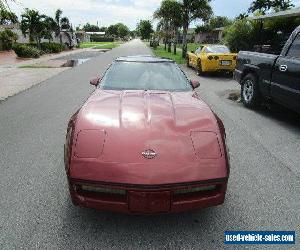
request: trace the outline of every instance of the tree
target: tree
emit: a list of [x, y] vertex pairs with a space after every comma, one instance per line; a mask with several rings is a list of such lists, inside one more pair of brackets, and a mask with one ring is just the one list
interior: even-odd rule
[[153, 33], [153, 27], [150, 20], [140, 20], [140, 21], [137, 26], [137, 30], [143, 41], [145, 39], [150, 39], [151, 33]]
[[0, 25], [8, 25], [13, 24], [18, 22], [18, 19], [16, 15], [12, 12], [3, 8], [0, 8]]
[[182, 53], [182, 57], [185, 58], [187, 53], [187, 34], [190, 23], [195, 20], [200, 19], [204, 21], [207, 21], [212, 14], [212, 10], [210, 4], [209, 5], [210, 0], [182, 0], [181, 3], [183, 23], [183, 40]]
[[83, 27], [82, 29], [87, 32], [99, 32], [100, 30], [100, 28], [96, 25], [91, 24], [87, 23], [83, 26]]
[[56, 23], [56, 30], [55, 35], [59, 36], [61, 45], [62, 43], [62, 37], [61, 33], [62, 29], [64, 29], [69, 30], [71, 27], [69, 20], [67, 17], [62, 17], [62, 13], [63, 13], [61, 9], [57, 9], [55, 13], [55, 17], [54, 19]]
[[291, 2], [291, 0], [254, 0], [251, 4], [250, 9], [249, 7], [248, 12], [253, 13], [258, 11], [262, 14], [265, 14], [272, 9], [273, 10], [277, 12], [278, 11], [286, 10], [289, 9], [294, 6]]
[[212, 17], [209, 21], [210, 22], [208, 22], [211, 29], [219, 28], [221, 27], [225, 27], [232, 24], [232, 22], [228, 17], [224, 16], [214, 16], [216, 17]]
[[210, 19], [202, 25], [197, 27], [194, 33], [207, 32], [211, 31], [217, 28], [224, 27], [228, 26], [232, 24], [232, 21], [228, 18], [224, 16], [215, 16]]
[[249, 15], [246, 13], [242, 13], [238, 15], [235, 19], [237, 20], [241, 20], [247, 18]]
[[107, 27], [103, 27], [105, 26], [99, 28], [100, 33], [101, 32], [107, 32]]
[[232, 25], [225, 29], [224, 34], [224, 40], [225, 42], [233, 52], [237, 52], [240, 50], [251, 50], [254, 44], [253, 43], [255, 39], [256, 41], [254, 34], [254, 27], [252, 23], [246, 19], [241, 19], [243, 20], [236, 20]]
[[178, 1], [174, 0], [163, 0], [159, 8], [155, 11], [154, 16], [154, 17], [159, 19], [161, 20], [160, 25], [162, 25], [157, 27], [163, 27], [165, 32], [166, 39], [164, 39], [168, 42], [169, 48], [168, 46], [168, 51], [171, 52], [171, 38], [173, 38], [174, 44], [174, 54], [176, 54], [176, 47], [178, 34], [178, 30], [182, 25], [181, 5]]
[[118, 26], [116, 25], [110, 25], [107, 29], [107, 34], [111, 36], [116, 37], [118, 36]]
[[44, 38], [49, 40], [49, 43], [52, 39], [53, 41], [53, 35], [52, 37], [53, 32], [55, 33], [57, 29], [57, 25], [55, 21], [52, 17], [46, 16], [44, 20], [44, 30], [42, 34]]
[[17, 34], [16, 34], [9, 29], [4, 29], [6, 30], [0, 31], [0, 50], [10, 50], [12, 47], [12, 45], [18, 38]]
[[122, 38], [126, 37], [129, 33], [129, 28], [125, 25], [121, 23], [118, 23], [117, 26], [118, 26], [118, 30], [117, 33], [118, 31], [118, 35], [121, 39]]
[[29, 10], [31, 9], [26, 8], [24, 13], [21, 15], [21, 19], [22, 18], [20, 27], [22, 32], [24, 36], [29, 35], [29, 39], [32, 43], [32, 41], [36, 41], [38, 48], [40, 48], [40, 41], [43, 36], [45, 27], [45, 25], [44, 21], [46, 17], [45, 15], [41, 15], [38, 11], [34, 10]]
[[66, 17], [62, 17], [61, 20], [61, 29], [64, 30], [69, 30], [71, 29], [71, 25], [69, 19]]

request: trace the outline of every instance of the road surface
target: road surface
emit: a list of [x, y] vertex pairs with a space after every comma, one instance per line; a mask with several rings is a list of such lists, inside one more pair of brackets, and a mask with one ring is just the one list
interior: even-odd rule
[[[63, 161], [63, 144], [68, 119], [80, 106], [94, 89], [88, 83], [89, 79], [104, 72], [113, 59], [121, 55], [150, 54], [150, 50], [137, 39], [111, 51], [100, 55], [81, 65], [54, 77], [41, 84], [0, 103], [0, 169], [1, 173], [0, 188], [0, 249], [159, 249], [241, 249], [240, 246], [225, 246], [223, 242], [224, 230], [295, 230], [299, 236], [300, 206], [299, 197], [300, 147], [300, 135], [299, 116], [286, 111], [281, 112], [264, 110], [256, 112], [245, 109], [241, 104], [226, 99], [228, 92], [238, 89], [238, 85], [230, 79], [218, 76], [208, 76], [199, 78], [202, 86], [198, 90], [202, 97], [223, 120], [226, 128], [231, 158], [231, 173], [226, 202], [222, 206], [181, 214], [150, 216], [132, 216], [75, 207], [71, 204], [68, 193]], [[242, 249], [298, 249], [299, 245], [294, 248], [270, 246], [251, 246]], [[183, 67], [190, 78], [198, 78], [192, 70]]]

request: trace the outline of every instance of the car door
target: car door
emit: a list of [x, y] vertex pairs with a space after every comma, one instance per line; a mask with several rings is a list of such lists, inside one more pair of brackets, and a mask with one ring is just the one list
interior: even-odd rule
[[274, 70], [272, 75], [271, 90], [271, 94], [274, 99], [279, 102], [297, 111], [300, 111], [300, 33], [298, 33], [295, 38], [290, 47], [284, 55], [280, 55], [276, 62], [274, 66]]

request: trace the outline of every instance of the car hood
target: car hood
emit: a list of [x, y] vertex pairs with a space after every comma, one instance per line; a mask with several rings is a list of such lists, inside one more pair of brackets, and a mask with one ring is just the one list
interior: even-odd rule
[[103, 129], [109, 131], [135, 132], [139, 131], [146, 133], [155, 131], [160, 133], [173, 132], [186, 132], [192, 129], [196, 129], [213, 131], [217, 131], [215, 118], [209, 107], [202, 101], [197, 93], [193, 92], [177, 92], [143, 91], [120, 91], [96, 90], [82, 108], [79, 114], [77, 125], [82, 129]]
[[[218, 125], [215, 116], [210, 109], [199, 97], [195, 92], [170, 92], [148, 91], [118, 91], [96, 90], [77, 115], [74, 144], [75, 146], [71, 173], [73, 178], [96, 180], [108, 180], [112, 182], [143, 183], [169, 183], [182, 180], [190, 181], [194, 178], [198, 180], [207, 177], [207, 174], [220, 173], [223, 178], [225, 174], [224, 148]], [[148, 150], [154, 151], [157, 156], [152, 159], [147, 159], [142, 153]], [[202, 164], [204, 172], [198, 170]], [[218, 172], [222, 166], [222, 171]], [[177, 178], [172, 178], [173, 174]]]
[[[177, 151], [182, 149], [182, 151], [191, 150], [192, 145], [190, 137], [191, 131], [210, 131], [218, 134], [219, 132], [215, 117], [210, 109], [199, 97], [195, 92], [170, 92], [148, 91], [114, 91], [96, 90], [79, 112], [76, 124], [77, 132], [84, 130], [100, 130], [105, 132], [105, 142], [104, 151], [106, 160], [123, 161], [135, 161], [138, 159], [122, 156], [121, 150], [127, 152], [128, 147], [135, 148], [139, 151], [150, 149], [161, 151], [163, 146]], [[116, 155], [115, 150], [121, 151]]]

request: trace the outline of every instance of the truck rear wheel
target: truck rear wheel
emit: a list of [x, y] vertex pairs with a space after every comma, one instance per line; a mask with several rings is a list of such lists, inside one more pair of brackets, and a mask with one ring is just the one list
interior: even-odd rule
[[254, 74], [250, 73], [245, 76], [242, 82], [241, 89], [241, 99], [244, 105], [249, 108], [254, 109], [258, 108], [260, 106], [262, 99], [259, 89], [257, 77]]

